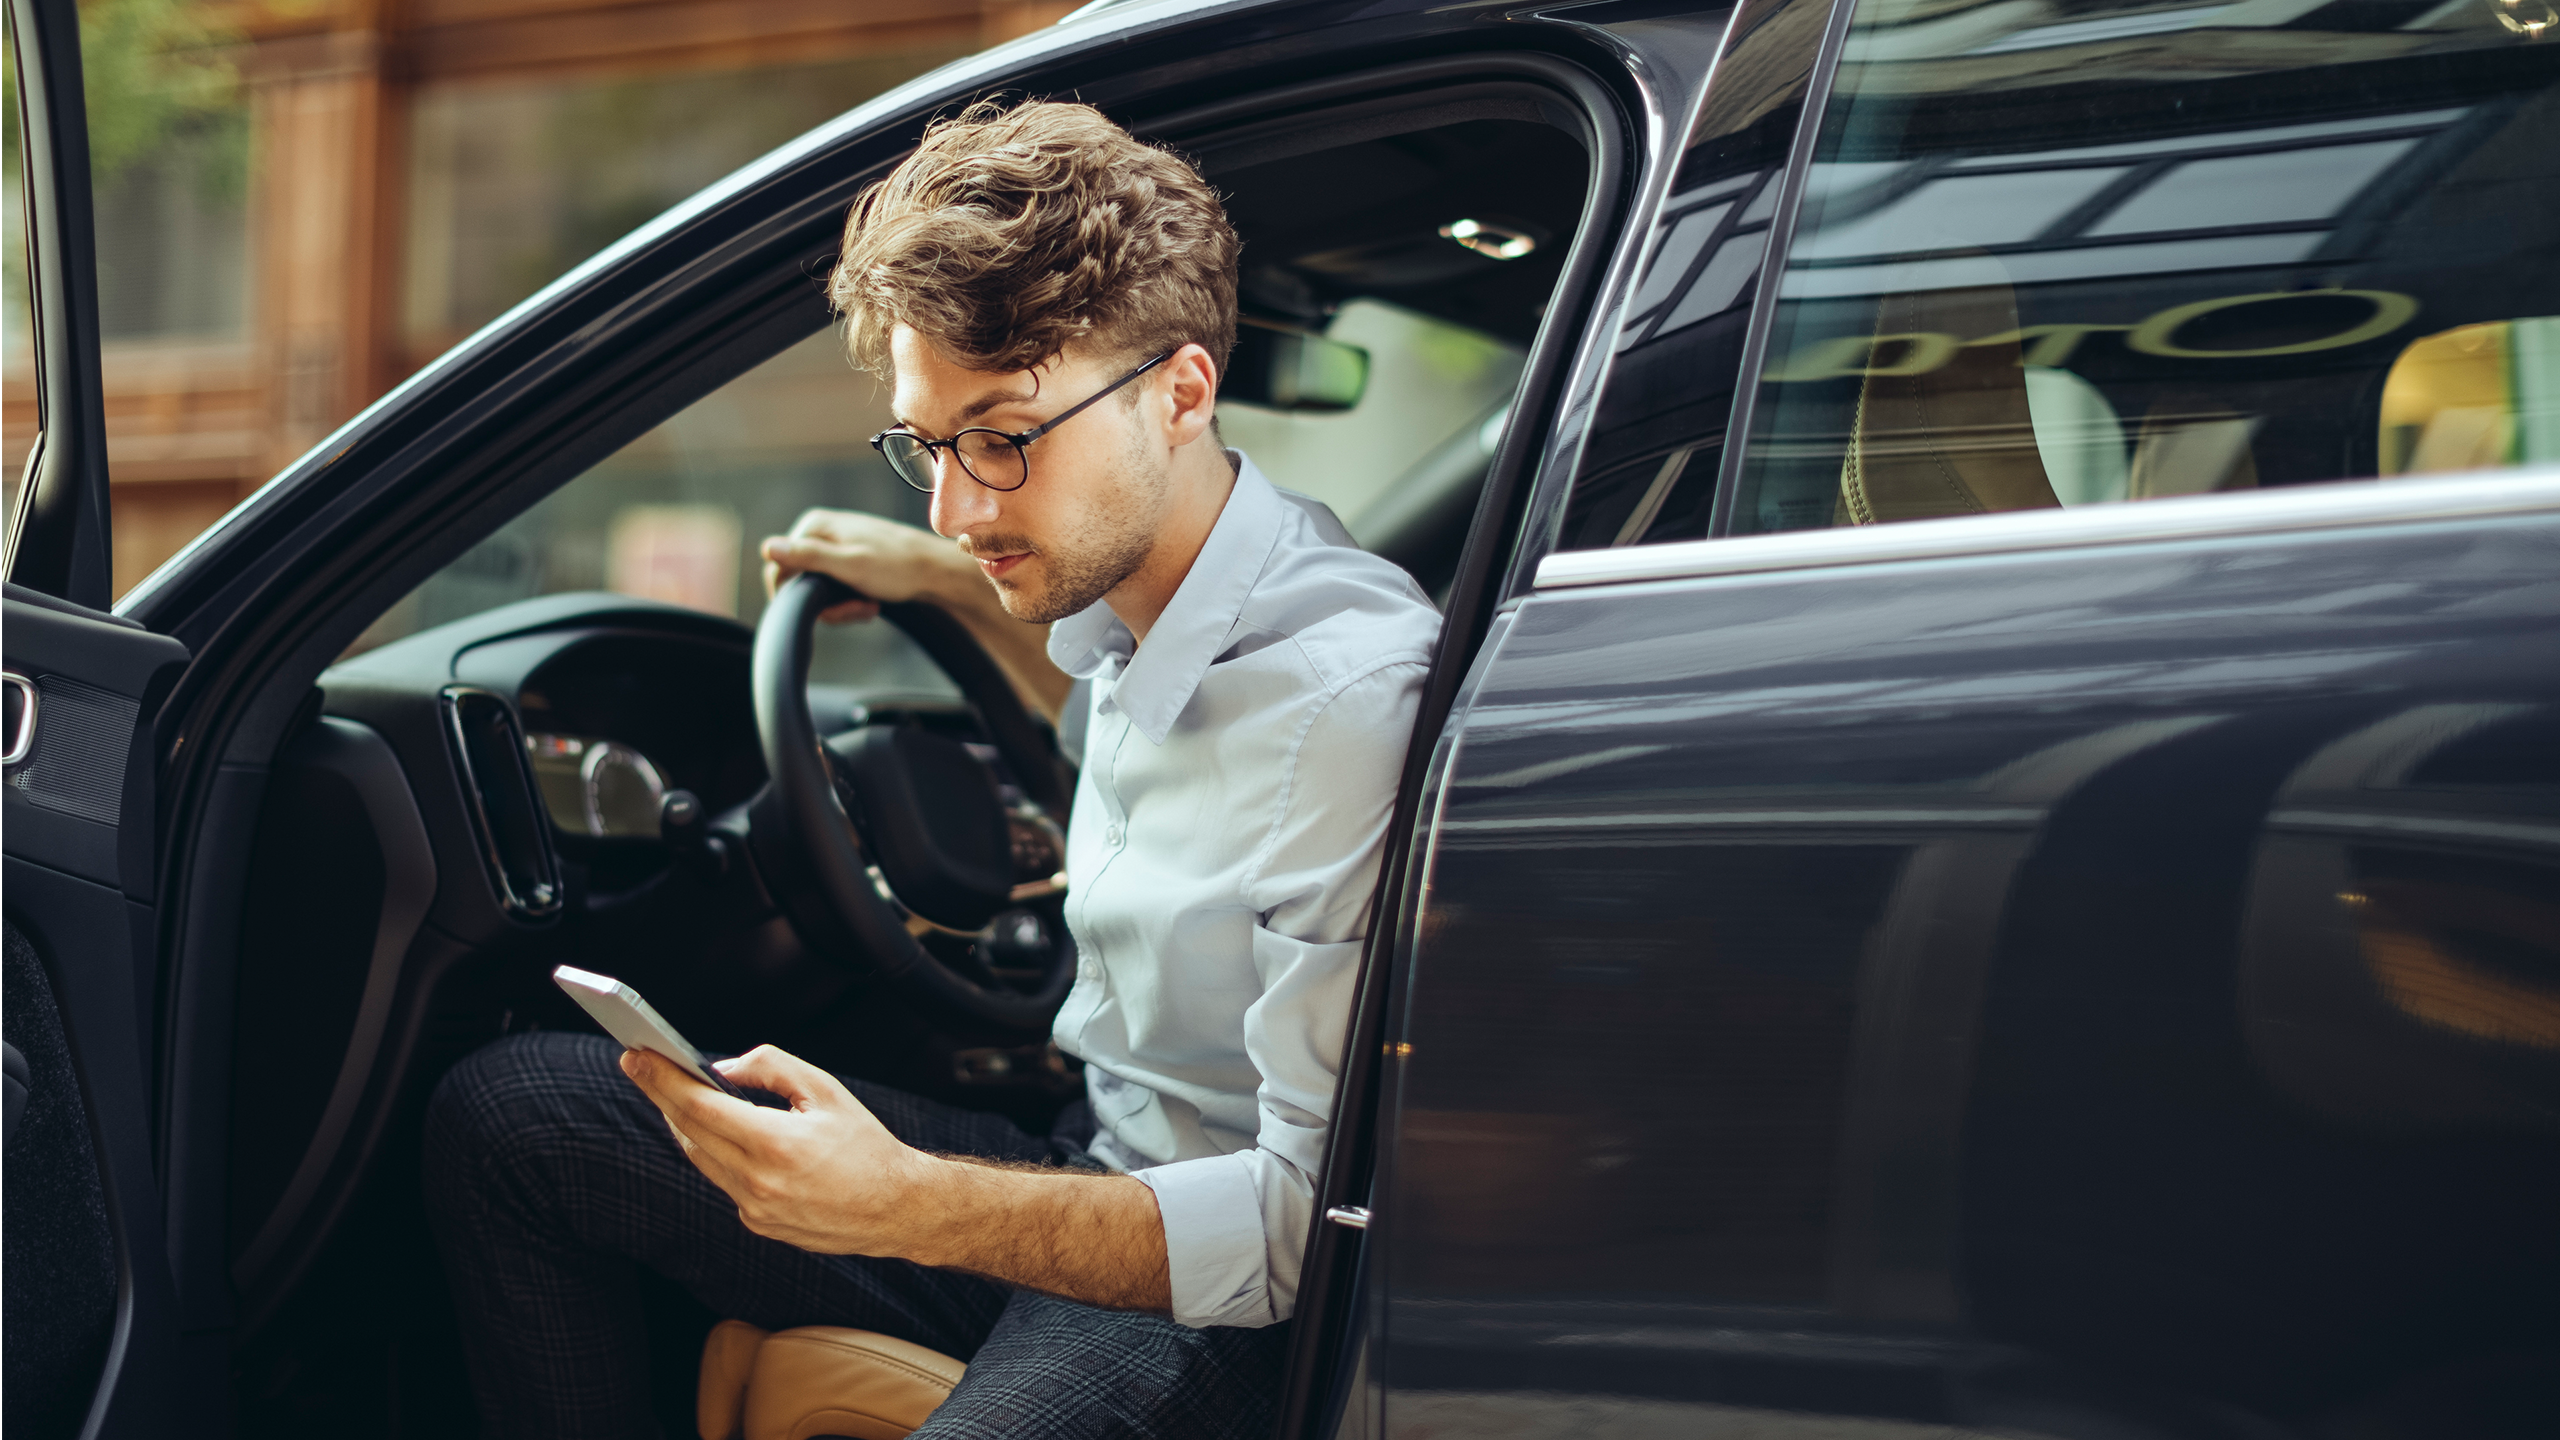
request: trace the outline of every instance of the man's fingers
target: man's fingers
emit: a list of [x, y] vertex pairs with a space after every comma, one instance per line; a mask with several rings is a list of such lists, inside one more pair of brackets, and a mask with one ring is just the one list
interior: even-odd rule
[[632, 1050], [622, 1056], [622, 1068], [660, 1110], [699, 1164], [707, 1157], [729, 1172], [742, 1168], [746, 1155], [741, 1140], [752, 1136], [758, 1110], [753, 1106], [730, 1097], [680, 1071], [674, 1064], [651, 1052]]
[[[820, 537], [804, 534], [798, 526], [791, 535], [771, 537], [761, 543], [759, 553], [764, 562], [768, 593], [779, 586], [779, 582], [805, 570], [827, 568], [826, 561], [838, 549]], [[801, 525], [806, 526], [809, 522], [805, 516]]]
[[809, 547], [794, 537], [772, 537], [763, 541], [760, 547], [769, 591], [778, 587], [780, 581], [811, 567]]
[[[818, 570], [855, 584], [849, 576], [859, 572], [869, 557], [861, 552], [841, 546], [792, 537], [777, 537], [763, 542], [765, 583], [768, 595], [775, 593], [783, 581], [803, 571]], [[879, 605], [866, 597], [842, 602], [823, 611], [820, 618], [833, 625], [876, 619]]]
[[747, 1087], [763, 1089], [789, 1100], [795, 1110], [816, 1103], [852, 1100], [851, 1095], [832, 1074], [768, 1044], [732, 1059], [717, 1063], [722, 1074], [732, 1082]]
[[837, 535], [848, 525], [860, 525], [865, 518], [861, 513], [823, 508], [812, 508], [803, 512], [796, 520], [789, 533], [792, 537], [814, 536], [829, 537]]
[[669, 1126], [670, 1132], [689, 1161], [718, 1187], [734, 1197], [740, 1188], [737, 1172], [687, 1135], [679, 1125], [670, 1119]]

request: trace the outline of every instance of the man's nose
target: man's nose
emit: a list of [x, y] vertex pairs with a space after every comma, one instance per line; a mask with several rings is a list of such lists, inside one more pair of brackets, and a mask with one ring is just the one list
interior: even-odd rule
[[944, 453], [937, 471], [937, 485], [931, 500], [929, 522], [936, 533], [954, 539], [974, 526], [991, 523], [999, 510], [997, 494], [971, 477], [955, 459]]

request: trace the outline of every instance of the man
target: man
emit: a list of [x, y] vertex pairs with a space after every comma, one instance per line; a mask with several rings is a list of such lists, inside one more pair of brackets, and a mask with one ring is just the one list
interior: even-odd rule
[[1045, 657], [1091, 686], [1067, 866], [1080, 971], [1054, 1032], [1086, 1065], [1091, 1128], [1049, 1137], [824, 1072], [767, 1046], [724, 1066], [731, 1079], [787, 1098], [790, 1110], [751, 1107], [593, 1037], [534, 1034], [484, 1048], [441, 1086], [429, 1115], [430, 1206], [460, 1309], [486, 1427], [494, 1434], [630, 1436], [652, 1430], [635, 1285], [641, 1265], [677, 1280], [714, 1309], [768, 1328], [827, 1322], [883, 1331], [969, 1361], [968, 1375], [920, 1435], [1260, 1435], [1270, 1424], [1368, 906], [1438, 616], [1401, 570], [1338, 543], [1215, 434], [1216, 382], [1234, 339], [1237, 241], [1213, 193], [1189, 167], [1080, 106], [1040, 103], [949, 120], [853, 208], [832, 289], [858, 360], [893, 379], [896, 427], [874, 442], [911, 483], [930, 490], [939, 550], [896, 528], [821, 513], [766, 550], [774, 573], [821, 568], [880, 598], [938, 597], [972, 620], [1019, 683], [1054, 704], [1059, 681], [1026, 638], [1051, 621]]

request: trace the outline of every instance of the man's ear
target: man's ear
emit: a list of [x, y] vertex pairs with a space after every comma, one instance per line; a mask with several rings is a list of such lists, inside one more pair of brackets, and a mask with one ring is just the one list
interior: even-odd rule
[[1171, 407], [1167, 419], [1171, 447], [1183, 447], [1209, 434], [1214, 438], [1215, 408], [1219, 377], [1216, 364], [1201, 345], [1192, 342], [1179, 349], [1160, 366]]

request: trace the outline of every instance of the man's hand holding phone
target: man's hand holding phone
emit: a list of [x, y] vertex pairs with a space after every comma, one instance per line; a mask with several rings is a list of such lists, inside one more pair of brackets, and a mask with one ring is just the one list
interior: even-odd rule
[[[1169, 1260], [1154, 1192], [1131, 1177], [1042, 1167], [1007, 1167], [924, 1153], [901, 1142], [833, 1075], [769, 1045], [715, 1065], [705, 1060], [631, 988], [604, 976], [560, 966], [554, 979], [625, 1046], [621, 1068], [660, 1111], [687, 1158], [737, 1205], [741, 1221], [751, 1232], [817, 1253], [877, 1256], [953, 1268], [1101, 1306], [1166, 1313], [1171, 1305]], [[789, 1108], [770, 1108], [745, 1098], [745, 1091], [763, 1091]]]
[[901, 1216], [909, 1217], [944, 1162], [902, 1144], [832, 1075], [775, 1047], [765, 1046], [711, 1067], [733, 1085], [770, 1092], [788, 1102], [789, 1109], [762, 1108], [717, 1092], [660, 1055], [648, 1050], [626, 1050], [621, 1067], [663, 1113], [688, 1158], [738, 1205], [741, 1220], [752, 1232], [818, 1253], [903, 1255]]
[[[738, 1203], [742, 1220], [753, 1232], [821, 1253], [889, 1254], [885, 1222], [899, 1212], [896, 1197], [903, 1182], [941, 1163], [898, 1142], [835, 1077], [769, 1045], [728, 1061], [709, 1062], [632, 988], [611, 977], [562, 965], [554, 970], [554, 981], [626, 1048], [621, 1067], [660, 1110], [689, 1159]], [[749, 1091], [763, 1091], [789, 1107], [771, 1109], [749, 1098]]]

